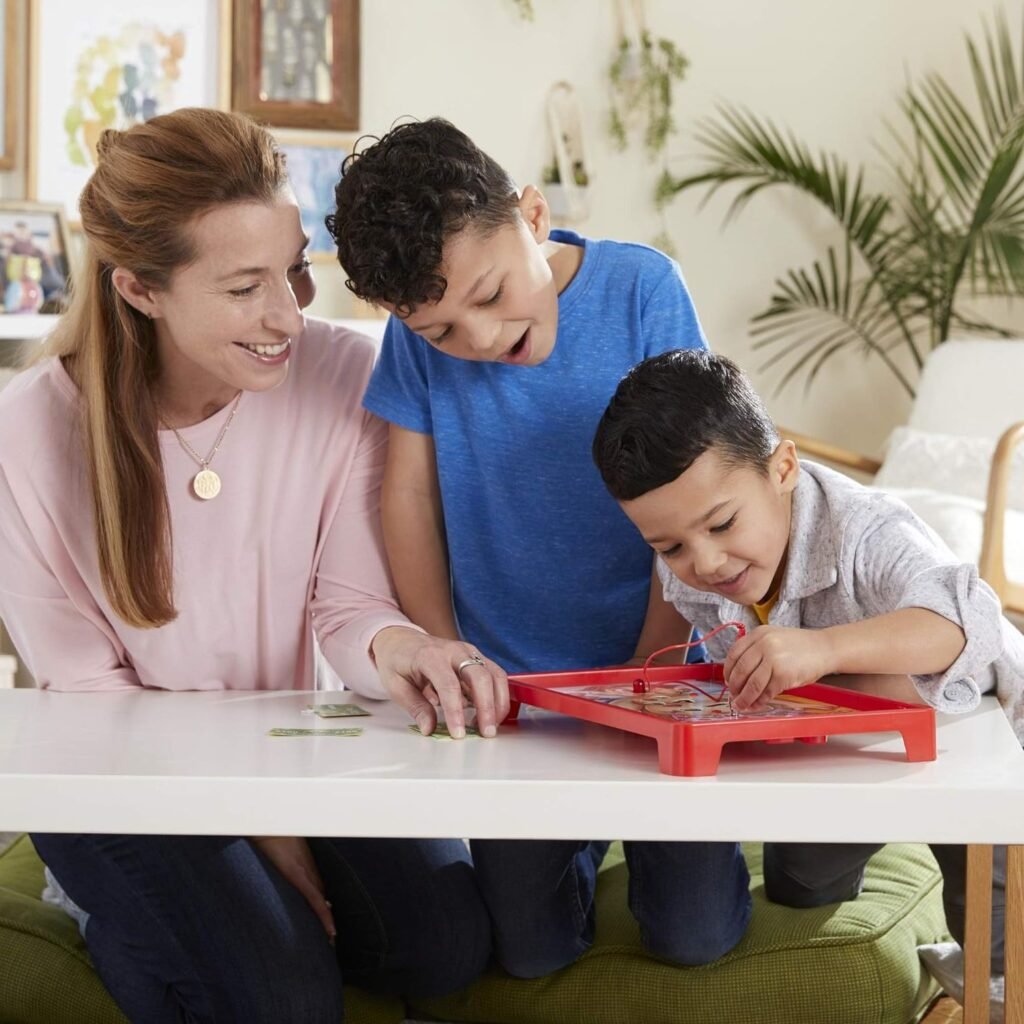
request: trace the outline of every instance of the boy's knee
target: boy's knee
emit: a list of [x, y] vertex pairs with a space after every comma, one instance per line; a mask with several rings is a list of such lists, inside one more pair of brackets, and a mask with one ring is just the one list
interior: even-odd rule
[[712, 963], [731, 951], [743, 938], [750, 920], [752, 904], [748, 901], [731, 916], [724, 915], [701, 922], [667, 928], [641, 928], [644, 947], [651, 955], [681, 966], [699, 966]]
[[590, 944], [583, 939], [577, 938], [570, 942], [558, 943], [543, 940], [517, 947], [512, 947], [499, 943], [497, 951], [497, 960], [502, 969], [513, 977], [526, 980], [545, 977], [573, 964], [586, 952]]
[[747, 918], [739, 926], [723, 922], [719, 928], [688, 928], [664, 935], [646, 934], [643, 939], [644, 948], [652, 955], [683, 967], [697, 967], [713, 963], [736, 947], [746, 930]]
[[464, 988], [473, 983], [490, 966], [493, 949], [490, 918], [479, 897], [465, 900], [453, 910], [446, 926], [424, 934], [424, 944], [410, 955], [412, 965], [401, 986], [404, 994], [425, 998], [446, 995]]
[[865, 866], [870, 856], [878, 847], [858, 844], [831, 847], [820, 844], [764, 844], [764, 883], [765, 895], [771, 902], [798, 909], [809, 909], [856, 898], [863, 887]]

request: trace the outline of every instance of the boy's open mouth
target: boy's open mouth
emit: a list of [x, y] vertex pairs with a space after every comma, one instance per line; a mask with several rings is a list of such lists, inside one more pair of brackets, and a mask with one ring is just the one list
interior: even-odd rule
[[508, 363], [516, 364], [525, 362], [529, 357], [531, 353], [531, 347], [529, 343], [530, 335], [530, 329], [528, 328], [519, 339], [504, 355], [500, 357], [500, 361]]

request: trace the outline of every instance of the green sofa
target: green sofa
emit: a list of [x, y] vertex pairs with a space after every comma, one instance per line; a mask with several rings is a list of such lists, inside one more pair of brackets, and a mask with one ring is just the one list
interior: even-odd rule
[[[403, 1007], [399, 1000], [373, 996], [350, 987], [346, 991], [348, 1024], [400, 1024], [404, 1017], [484, 1024], [799, 1024], [907, 1024], [918, 1019], [937, 989], [920, 967], [914, 947], [945, 937], [940, 875], [926, 847], [891, 845], [870, 861], [864, 892], [856, 901], [809, 911], [794, 911], [767, 903], [763, 898], [760, 846], [746, 846], [755, 903], [752, 925], [740, 946], [711, 966], [679, 969], [644, 954], [636, 926], [626, 907], [627, 874], [618, 846], [607, 857], [599, 880], [597, 936], [594, 946], [576, 965], [535, 982], [515, 980], [495, 971], [462, 993]], [[24, 836], [0, 856], [0, 1024], [123, 1024], [124, 1020], [95, 975], [75, 925], [59, 909], [41, 903], [42, 865]]]

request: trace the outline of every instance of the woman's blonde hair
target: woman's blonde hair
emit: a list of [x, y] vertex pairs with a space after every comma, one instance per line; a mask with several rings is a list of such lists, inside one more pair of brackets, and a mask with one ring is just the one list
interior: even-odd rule
[[43, 354], [60, 357], [81, 392], [84, 442], [92, 493], [100, 568], [104, 589], [115, 612], [132, 627], [157, 627], [175, 619], [170, 518], [158, 438], [158, 419], [151, 388], [160, 371], [153, 323], [119, 294], [111, 279], [115, 268], [128, 268], [143, 286], [161, 291], [169, 286], [173, 272], [197, 258], [190, 228], [197, 217], [224, 203], [272, 202], [286, 182], [283, 159], [270, 133], [246, 116], [188, 107], [122, 131], [106, 130], [99, 140], [96, 168], [79, 198], [86, 257], [74, 278], [71, 302]]

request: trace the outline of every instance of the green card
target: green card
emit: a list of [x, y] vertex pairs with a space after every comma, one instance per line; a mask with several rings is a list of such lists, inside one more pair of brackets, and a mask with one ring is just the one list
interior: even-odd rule
[[323, 729], [315, 728], [311, 729], [299, 728], [272, 728], [267, 735], [274, 737], [313, 736], [326, 736], [357, 737], [363, 734], [363, 728], [327, 728]]
[[321, 718], [352, 717], [371, 716], [371, 713], [360, 706], [355, 704], [324, 703], [308, 705], [303, 709], [305, 713], [312, 713]]
[[[447, 724], [443, 722], [439, 722], [428, 738], [439, 740], [452, 740], [453, 738], [450, 733]], [[476, 726], [465, 726], [465, 734], [466, 738], [475, 737], [479, 737], [480, 734]], [[408, 729], [418, 735], [422, 735], [420, 728], [417, 724], [409, 724]]]

